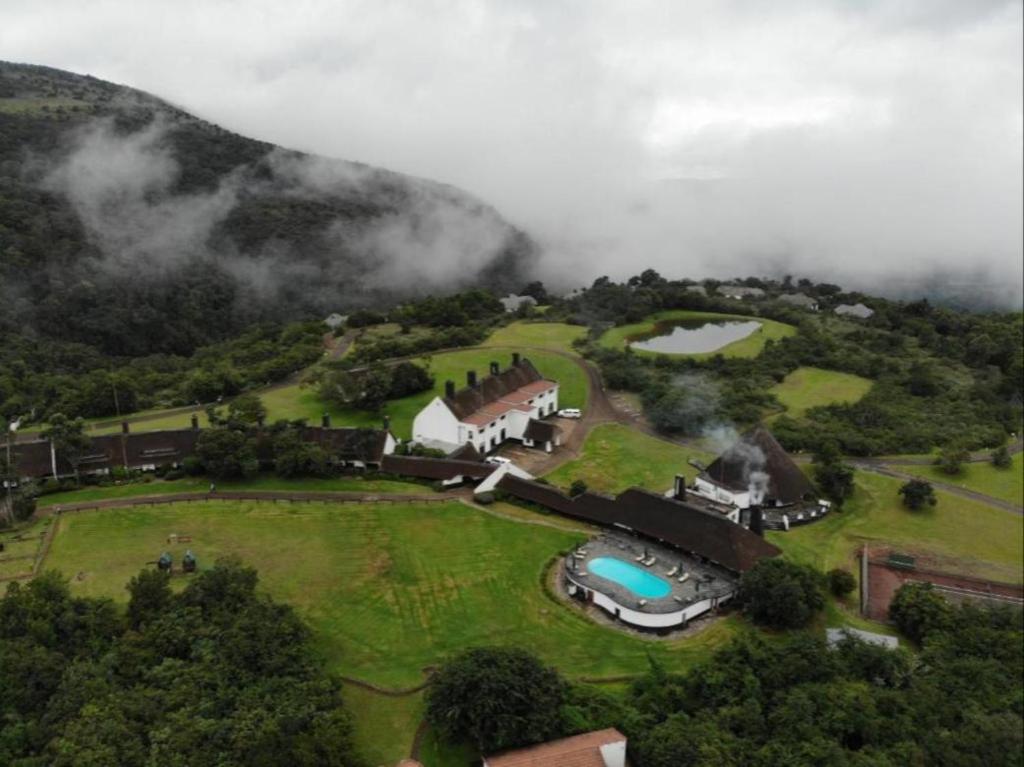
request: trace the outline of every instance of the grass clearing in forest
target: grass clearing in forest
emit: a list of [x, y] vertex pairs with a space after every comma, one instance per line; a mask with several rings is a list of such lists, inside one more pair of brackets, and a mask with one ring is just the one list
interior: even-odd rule
[[675, 475], [684, 474], [690, 484], [698, 471], [687, 462], [692, 458], [708, 463], [715, 457], [709, 453], [662, 440], [619, 424], [602, 424], [594, 428], [586, 438], [580, 457], [563, 465], [545, 478], [553, 484], [566, 489], [577, 479], [583, 480], [591, 490], [608, 493], [618, 493], [634, 485], [656, 492], [662, 492], [672, 487]]
[[786, 414], [794, 418], [801, 418], [810, 408], [834, 404], [844, 404], [855, 403], [867, 394], [873, 384], [871, 380], [851, 374], [811, 367], [801, 367], [788, 374], [785, 379], [770, 390], [786, 409]]
[[949, 475], [943, 472], [936, 465], [900, 465], [896, 467], [899, 471], [921, 477], [926, 480], [947, 483], [1013, 503], [1019, 506], [1024, 506], [1024, 454], [1019, 453], [1012, 455], [1012, 465], [1005, 469], [996, 468], [989, 462], [979, 462], [963, 463], [961, 474]]
[[518, 321], [498, 329], [484, 342], [486, 346], [543, 348], [577, 354], [572, 346], [573, 341], [586, 336], [587, 329], [583, 326], [562, 323]]

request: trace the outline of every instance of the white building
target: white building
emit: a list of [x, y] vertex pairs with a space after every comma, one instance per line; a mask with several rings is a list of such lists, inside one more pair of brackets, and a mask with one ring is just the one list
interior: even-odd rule
[[550, 451], [560, 443], [560, 433], [556, 425], [539, 420], [555, 413], [558, 408], [559, 384], [543, 377], [528, 359], [523, 359], [515, 352], [511, 366], [502, 372], [497, 362], [491, 362], [489, 376], [478, 380], [475, 371], [467, 371], [467, 386], [456, 392], [454, 382], [446, 382], [445, 395], [436, 397], [415, 417], [413, 424], [413, 441], [452, 452], [468, 443], [482, 454], [493, 451], [508, 439], [522, 440], [526, 445]]
[[812, 311], [818, 311], [819, 305], [817, 300], [803, 293], [795, 293], [793, 294], [784, 294], [778, 297], [780, 301], [796, 307], [806, 309]]
[[324, 324], [328, 326], [331, 330], [335, 330], [345, 324], [348, 318], [347, 315], [342, 315], [336, 312], [331, 314], [324, 320]]
[[835, 307], [834, 311], [837, 315], [861, 319], [869, 319], [874, 313], [874, 311], [862, 303], [858, 303], [853, 305], [845, 304], [841, 304]]
[[527, 295], [520, 296], [513, 294], [509, 295], [498, 300], [503, 304], [505, 311], [510, 313], [516, 311], [521, 307], [525, 305], [532, 306], [536, 306], [538, 302], [534, 297]]
[[726, 297], [737, 299], [743, 299], [747, 298], [758, 299], [765, 297], [765, 291], [759, 288], [728, 284], [718, 286], [717, 292]]

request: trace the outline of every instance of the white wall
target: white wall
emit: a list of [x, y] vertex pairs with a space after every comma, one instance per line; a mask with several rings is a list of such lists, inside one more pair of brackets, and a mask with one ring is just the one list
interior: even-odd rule
[[454, 415], [440, 397], [436, 397], [417, 414], [413, 423], [413, 439], [417, 441], [430, 440], [442, 442], [457, 446], [463, 444], [466, 440], [460, 438], [460, 426]]
[[673, 612], [656, 614], [639, 611], [620, 605], [607, 595], [572, 580], [569, 573], [570, 587], [569, 591], [571, 595], [576, 593], [572, 586], [583, 591], [584, 595], [593, 593], [593, 603], [601, 607], [612, 615], [617, 615], [624, 622], [644, 628], [669, 628], [681, 625], [730, 600], [734, 594], [730, 593], [720, 597], [706, 599], [692, 604]]
[[626, 753], [626, 739], [600, 746], [600, 751], [605, 767], [625, 767]]
[[736, 505], [739, 509], [745, 509], [749, 507], [750, 503], [750, 491], [734, 492], [708, 481], [698, 476], [695, 481], [693, 491], [702, 496], [720, 503]]

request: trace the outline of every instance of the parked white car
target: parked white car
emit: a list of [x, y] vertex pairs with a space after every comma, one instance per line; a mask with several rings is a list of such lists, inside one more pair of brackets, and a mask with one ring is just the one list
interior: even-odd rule
[[566, 408], [558, 411], [557, 414], [559, 417], [573, 419], [578, 419], [582, 417], [582, 413], [580, 409], [574, 408]]
[[490, 456], [485, 459], [486, 462], [498, 465], [500, 465], [512, 463], [511, 459], [506, 458], [501, 456]]

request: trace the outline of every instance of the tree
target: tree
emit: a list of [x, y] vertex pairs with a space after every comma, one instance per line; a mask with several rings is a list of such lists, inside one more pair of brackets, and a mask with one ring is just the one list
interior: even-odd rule
[[842, 462], [838, 448], [834, 443], [830, 443], [825, 447], [821, 448], [815, 455], [813, 459], [814, 465], [815, 481], [822, 491], [839, 509], [844, 503], [854, 492], [855, 473], [852, 467]]
[[1002, 469], [1006, 469], [1012, 467], [1012, 459], [1009, 451], [1005, 445], [1003, 445], [993, 450], [990, 456], [991, 464], [997, 468]]
[[899, 588], [889, 607], [889, 616], [902, 633], [914, 641], [920, 643], [932, 632], [943, 630], [950, 626], [953, 614], [952, 606], [935, 591], [932, 583], [907, 583]]
[[524, 286], [519, 292], [520, 295], [533, 297], [539, 304], [543, 305], [549, 303], [549, 296], [542, 281], [533, 281]]
[[290, 478], [305, 476], [319, 477], [327, 475], [329, 470], [329, 460], [323, 448], [316, 444], [305, 441], [298, 429], [288, 428], [275, 436], [273, 444], [275, 472], [281, 477]]
[[569, 491], [569, 495], [574, 498], [587, 492], [588, 490], [588, 485], [583, 479], [576, 479], [571, 484]]
[[166, 571], [151, 569], [142, 571], [131, 579], [127, 586], [130, 596], [127, 613], [130, 624], [137, 629], [147, 620], [160, 614], [171, 601], [172, 593], [170, 586], [170, 574]]
[[824, 606], [820, 574], [811, 568], [779, 558], [761, 560], [741, 578], [738, 599], [748, 614], [756, 623], [775, 629], [798, 628], [807, 624], [816, 612]]
[[62, 414], [58, 413], [51, 416], [49, 426], [43, 433], [43, 437], [51, 442], [59, 460], [62, 456], [73, 468], [77, 484], [79, 481], [79, 466], [82, 455], [92, 446], [92, 440], [84, 434], [84, 422], [79, 418], [72, 420]]
[[388, 393], [388, 399], [398, 399], [432, 389], [434, 382], [434, 378], [427, 369], [408, 361], [404, 361], [391, 368], [391, 378]]
[[236, 396], [228, 405], [228, 421], [232, 423], [251, 426], [260, 423], [265, 419], [267, 412], [266, 408], [258, 395], [251, 393], [247, 393]]
[[953, 476], [959, 475], [962, 471], [962, 464], [970, 458], [969, 452], [962, 448], [958, 447], [947, 447], [942, 450], [935, 463], [939, 470], [948, 475]]
[[828, 572], [827, 576], [831, 593], [838, 598], [843, 598], [853, 591], [856, 586], [856, 581], [853, 575], [848, 570], [840, 568], [834, 568]]
[[225, 427], [218, 427], [202, 430], [196, 444], [196, 455], [209, 475], [218, 479], [229, 479], [255, 476], [259, 469], [259, 462], [257, 458], [254, 443], [245, 432]]
[[938, 393], [940, 386], [933, 364], [929, 362], [917, 361], [910, 367], [908, 382], [908, 389], [914, 395], [920, 397], [930, 397]]
[[484, 753], [545, 741], [565, 734], [561, 708], [566, 701], [568, 686], [555, 670], [545, 666], [527, 651], [511, 648], [477, 648], [462, 652], [444, 664], [433, 678], [427, 693], [426, 720], [451, 741], [468, 740]]
[[899, 493], [902, 497], [904, 505], [908, 508], [915, 511], [919, 510], [926, 506], [936, 506], [937, 500], [932, 485], [926, 481], [922, 480], [910, 480], [901, 486]]

